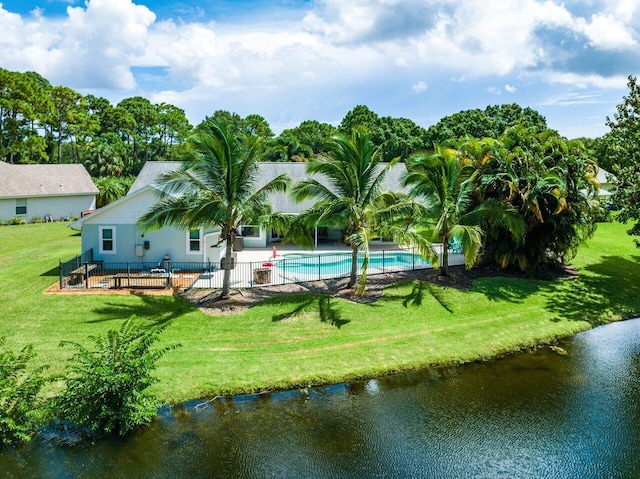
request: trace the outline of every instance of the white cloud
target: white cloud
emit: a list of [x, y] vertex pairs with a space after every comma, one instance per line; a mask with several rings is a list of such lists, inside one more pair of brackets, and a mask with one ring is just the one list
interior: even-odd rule
[[60, 19], [45, 18], [38, 12], [26, 19], [8, 12], [0, 7], [0, 29], [3, 33], [3, 38], [0, 42], [0, 56], [3, 60], [3, 67], [19, 70], [36, 70], [54, 82], [77, 87], [107, 87], [132, 90], [136, 85], [130, 71], [131, 57], [144, 51], [148, 29], [155, 19], [155, 15], [146, 7], [133, 4], [130, 0], [89, 0], [84, 7], [67, 7], [67, 17]]
[[413, 85], [412, 86], [412, 91], [416, 93], [420, 93], [428, 89], [428, 83], [424, 81], [420, 81]]
[[[512, 83], [526, 77], [532, 81], [572, 88], [624, 88], [627, 77], [612, 76], [606, 62], [608, 53], [637, 50], [638, 26], [636, 0], [609, 0], [599, 9], [592, 6], [601, 2], [581, 2], [582, 17], [572, 13], [575, 2], [555, 0], [502, 0], [498, 2], [443, 0], [319, 0], [309, 3], [308, 12], [286, 15], [277, 20], [245, 16], [240, 23], [225, 23], [199, 18], [199, 22], [167, 20], [156, 22], [155, 13], [131, 0], [87, 0], [83, 7], [68, 7], [66, 17], [46, 17], [46, 11], [37, 9], [23, 17], [9, 12], [0, 5], [0, 67], [16, 70], [36, 70], [55, 83], [78, 89], [111, 91], [118, 95], [139, 94], [185, 107], [217, 109], [219, 105], [245, 105], [249, 109], [271, 104], [275, 115], [311, 108], [326, 108], [327, 100], [345, 110], [369, 99], [394, 101], [393, 85], [406, 95], [409, 82], [413, 93], [436, 89], [439, 81], [455, 82], [454, 89], [470, 89], [492, 95], [517, 92]], [[136, 67], [161, 68], [171, 78], [147, 77], [142, 83], [158, 80], [148, 91], [141, 91], [131, 70]], [[603, 54], [588, 65], [583, 62], [579, 71], [571, 69], [571, 60], [584, 51]]]
[[573, 73], [557, 72], [546, 72], [544, 75], [545, 80], [549, 83], [553, 84], [558, 83], [558, 84], [571, 85], [577, 88], [583, 89], [589, 87], [595, 87], [605, 89], [620, 89], [624, 88], [627, 82], [627, 77], [623, 76], [605, 77], [597, 75], [586, 75]]
[[583, 26], [582, 30], [594, 47], [606, 50], [625, 50], [633, 48], [638, 45], [634, 39], [632, 31], [622, 22], [607, 14], [594, 14], [590, 23]]
[[550, 97], [540, 103], [540, 105], [547, 106], [568, 106], [589, 105], [598, 104], [603, 102], [601, 94], [595, 93], [575, 94], [577, 93], [565, 93], [567, 94], [558, 95]]

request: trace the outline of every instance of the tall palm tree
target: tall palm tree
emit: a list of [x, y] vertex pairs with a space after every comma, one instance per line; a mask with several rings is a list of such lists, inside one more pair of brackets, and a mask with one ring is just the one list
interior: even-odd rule
[[448, 275], [448, 244], [454, 238], [459, 238], [467, 268], [473, 266], [481, 247], [484, 234], [483, 228], [492, 225], [501, 225], [516, 238], [521, 238], [524, 230], [524, 225], [514, 209], [508, 204], [494, 200], [477, 202], [475, 194], [478, 171], [467, 152], [452, 147], [435, 144], [433, 153], [415, 155], [409, 159], [407, 173], [404, 179], [404, 185], [412, 188], [410, 195], [422, 204], [422, 216], [418, 221], [431, 222], [431, 226], [427, 228], [430, 236], [443, 244], [443, 254], [440, 275]]
[[[366, 129], [359, 127], [352, 130], [351, 136], [339, 134], [331, 138], [327, 144], [329, 156], [316, 159], [310, 162], [307, 167], [307, 173], [317, 177], [304, 180], [293, 187], [292, 196], [297, 201], [312, 199], [317, 201], [313, 206], [301, 213], [297, 223], [307, 227], [332, 225], [342, 228], [345, 234], [345, 241], [352, 249], [352, 257], [349, 287], [353, 287], [357, 281], [356, 295], [363, 296], [366, 285], [366, 274], [369, 261], [369, 241], [376, 235], [394, 234], [400, 230], [397, 226], [397, 217], [410, 208], [409, 201], [402, 201], [399, 195], [383, 190], [382, 183], [388, 171], [399, 159], [389, 163], [383, 163], [381, 155], [375, 149]], [[363, 255], [362, 273], [357, 282], [358, 260], [359, 252]], [[417, 238], [420, 246], [427, 252], [429, 246], [423, 239]], [[299, 235], [293, 242], [302, 243]], [[329, 185], [324, 184], [317, 178], [323, 178]]]
[[234, 131], [224, 120], [209, 120], [199, 127], [188, 141], [189, 157], [179, 169], [161, 175], [156, 183], [160, 190], [160, 199], [137, 221], [141, 227], [156, 229], [168, 225], [189, 229], [218, 227], [221, 231], [220, 243], [226, 242], [223, 285], [221, 299], [228, 299], [230, 292], [230, 262], [233, 242], [238, 228], [243, 224], [268, 225], [272, 208], [267, 197], [273, 192], [287, 190], [288, 176], [281, 175], [257, 189], [258, 171], [258, 139]]

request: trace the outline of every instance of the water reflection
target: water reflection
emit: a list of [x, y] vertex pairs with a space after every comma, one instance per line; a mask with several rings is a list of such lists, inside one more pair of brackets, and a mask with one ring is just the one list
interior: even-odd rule
[[577, 336], [562, 346], [570, 353], [564, 357], [546, 349], [490, 363], [397, 375], [371, 380], [308, 390], [256, 396], [239, 396], [206, 403], [194, 402], [161, 411], [160, 419], [147, 429], [124, 440], [105, 440], [68, 447], [51, 438], [0, 454], [0, 470], [5, 477], [143, 477], [148, 478], [191, 477], [537, 477], [640, 477], [640, 319], [606, 326]]

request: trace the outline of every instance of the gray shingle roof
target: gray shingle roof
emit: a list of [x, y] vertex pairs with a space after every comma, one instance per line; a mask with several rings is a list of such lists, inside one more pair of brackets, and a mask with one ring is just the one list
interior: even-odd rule
[[60, 196], [97, 194], [98, 190], [84, 166], [80, 164], [43, 164], [15, 165], [0, 161], [0, 198], [32, 197], [41, 196]]
[[[256, 185], [258, 189], [281, 174], [287, 174], [295, 183], [309, 177], [306, 172], [307, 163], [283, 162], [259, 162], [260, 176]], [[147, 161], [127, 194], [130, 194], [146, 186], [151, 185], [160, 174], [180, 168], [181, 162], [159, 162]], [[274, 193], [269, 197], [274, 210], [287, 213], [299, 213], [314, 203], [310, 200], [297, 204], [287, 193]], [[391, 168], [383, 182], [383, 188], [400, 192], [407, 192], [406, 188], [401, 188], [401, 177], [406, 171], [406, 167], [402, 162]], [[320, 182], [329, 187], [328, 181], [319, 178]]]

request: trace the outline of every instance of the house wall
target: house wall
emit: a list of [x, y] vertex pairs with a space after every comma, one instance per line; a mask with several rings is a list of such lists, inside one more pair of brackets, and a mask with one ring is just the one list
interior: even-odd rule
[[0, 220], [7, 221], [17, 216], [20, 216], [30, 223], [33, 217], [38, 217], [43, 218], [48, 214], [55, 220], [65, 219], [75, 217], [79, 217], [83, 211], [95, 209], [95, 195], [78, 195], [76, 196], [29, 197], [21, 199], [26, 199], [27, 207], [27, 211], [25, 215], [16, 215], [15, 210], [16, 198], [0, 200]]
[[[217, 241], [218, 236], [214, 231], [206, 230], [200, 230], [200, 251], [194, 252], [189, 250], [189, 237], [185, 230], [172, 227], [164, 227], [158, 230], [149, 231], [139, 228], [136, 224], [138, 218], [158, 199], [153, 191], [149, 190], [141, 193], [119, 204], [112, 205], [103, 211], [96, 211], [95, 215], [88, 216], [84, 219], [82, 227], [82, 252], [92, 248], [94, 260], [101, 260], [107, 263], [112, 262], [143, 262], [148, 263], [152, 266], [158, 265], [166, 254], [170, 255], [171, 262], [216, 262], [220, 260], [219, 247], [211, 248]], [[111, 252], [101, 252], [101, 228], [112, 228], [115, 233], [115, 250]], [[144, 243], [148, 242], [149, 249], [144, 248]], [[137, 250], [143, 254], [137, 257]]]
[[243, 246], [247, 248], [265, 248], [267, 244], [267, 231], [261, 228], [259, 232], [258, 236], [249, 237], [245, 236], [243, 238]]
[[[153, 265], [159, 264], [165, 255], [169, 255], [172, 262], [206, 262], [205, 252], [205, 242], [201, 239], [200, 252], [194, 252], [188, 251], [188, 239], [186, 231], [168, 226], [156, 231], [142, 231], [133, 224], [111, 224], [102, 222], [98, 224], [84, 224], [82, 232], [82, 251], [93, 249], [93, 260], [101, 260], [106, 263], [113, 262], [144, 262]], [[115, 252], [100, 252], [100, 230], [106, 227], [113, 228], [115, 239]], [[142, 256], [136, 256], [136, 246], [141, 246]], [[210, 253], [209, 257], [216, 261], [216, 253]], [[143, 248], [146, 240], [149, 244], [149, 249]]]

